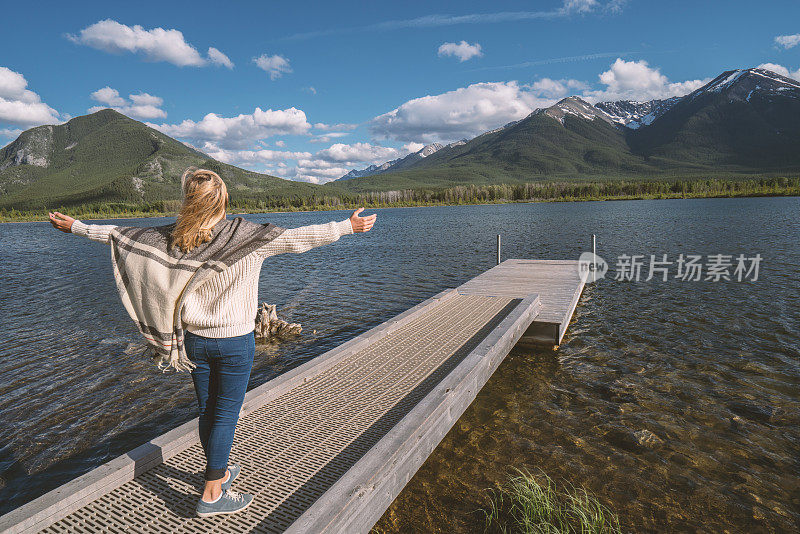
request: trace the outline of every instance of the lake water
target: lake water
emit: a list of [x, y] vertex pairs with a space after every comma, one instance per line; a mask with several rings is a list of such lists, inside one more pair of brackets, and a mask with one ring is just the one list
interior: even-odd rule
[[[503, 257], [573, 260], [590, 247], [591, 233], [598, 234], [598, 253], [612, 264], [609, 276], [586, 288], [559, 351], [514, 351], [376, 526], [386, 532], [474, 532], [484, 528], [479, 508], [487, 504], [484, 489], [502, 480], [512, 466], [540, 469], [554, 478], [587, 488], [620, 514], [625, 531], [793, 531], [800, 520], [800, 198], [760, 198], [529, 204], [380, 210], [375, 230], [299, 255], [277, 256], [264, 261], [259, 300], [277, 304], [281, 317], [305, 326], [299, 340], [258, 348], [251, 388], [372, 327], [445, 288], [454, 287], [493, 265], [496, 234], [503, 234]], [[0, 332], [0, 513], [4, 513], [195, 416], [193, 389], [188, 374], [164, 375], [138, 356], [144, 345], [115, 292], [108, 246], [55, 231], [48, 223], [0, 224]], [[617, 281], [613, 279], [616, 260], [622, 254], [665, 255], [673, 261], [681, 254], [762, 256], [758, 281]], [[250, 220], [292, 227], [347, 218], [348, 212], [247, 215]], [[134, 219], [114, 224], [149, 226], [167, 223], [169, 219]]]

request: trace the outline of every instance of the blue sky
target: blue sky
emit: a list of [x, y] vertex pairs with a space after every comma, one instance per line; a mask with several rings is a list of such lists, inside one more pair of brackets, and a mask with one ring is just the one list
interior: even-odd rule
[[724, 70], [769, 64], [771, 69], [800, 79], [800, 2], [769, 2], [769, 9], [754, 8], [752, 2], [649, 2], [641, 0], [555, 0], [536, 2], [318, 2], [238, 2], [36, 3], [37, 17], [29, 3], [17, 2], [3, 6], [4, 29], [0, 34], [0, 144], [12, 141], [21, 130], [44, 123], [59, 123], [97, 108], [114, 107], [226, 162], [287, 178], [317, 182], [338, 178], [348, 170], [400, 157], [431, 142], [450, 142], [495, 128], [574, 93], [589, 100], [650, 99], [686, 94]]

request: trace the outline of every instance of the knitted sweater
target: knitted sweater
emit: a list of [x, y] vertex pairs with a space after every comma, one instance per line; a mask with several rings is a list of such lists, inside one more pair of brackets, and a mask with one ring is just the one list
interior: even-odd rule
[[[254, 331], [258, 303], [258, 283], [261, 266], [265, 258], [273, 255], [290, 252], [299, 253], [336, 241], [340, 236], [354, 233], [349, 220], [306, 226], [286, 230], [276, 238], [243, 258], [224, 271], [214, 276], [185, 297], [183, 317], [184, 329], [201, 336], [216, 338], [240, 336]], [[72, 233], [103, 243], [110, 244], [109, 235], [115, 225], [94, 225], [75, 220], [72, 226]]]

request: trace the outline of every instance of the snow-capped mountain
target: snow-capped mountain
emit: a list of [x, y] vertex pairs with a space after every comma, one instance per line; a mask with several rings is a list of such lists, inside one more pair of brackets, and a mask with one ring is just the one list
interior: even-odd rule
[[[602, 164], [607, 167], [626, 160], [623, 169], [633, 169], [637, 163], [627, 157], [655, 156], [696, 165], [737, 165], [746, 168], [762, 168], [779, 165], [793, 165], [799, 154], [800, 129], [797, 111], [800, 107], [800, 82], [765, 69], [752, 68], [724, 72], [702, 87], [685, 96], [640, 102], [624, 100], [591, 104], [576, 96], [564, 98], [552, 106], [535, 110], [525, 118], [483, 133], [474, 138], [443, 146], [435, 144], [407, 157], [348, 173], [343, 179], [397, 171], [409, 168], [431, 168], [452, 163], [460, 165], [469, 158], [481, 156], [481, 162], [499, 159], [498, 167], [508, 162], [501, 158], [502, 148], [510, 145], [515, 132], [538, 120], [541, 127], [533, 134], [518, 143], [508, 157], [514, 159], [524, 152], [529, 153], [535, 168], [549, 169], [550, 160], [539, 160], [546, 151], [555, 150], [570, 153], [561, 155], [565, 161], [575, 155], [570, 152], [585, 149], [583, 144], [567, 145], [561, 136], [563, 129], [547, 130], [541, 121], [542, 116], [554, 118], [570, 132], [581, 136], [566, 118], [573, 117], [588, 121], [600, 120], [604, 124], [603, 135], [609, 138], [621, 136], [620, 142], [628, 146], [628, 152]], [[581, 169], [587, 160], [582, 159], [572, 167]], [[603, 140], [596, 137], [587, 141], [591, 146]], [[555, 144], [540, 147], [537, 140]], [[434, 158], [422, 160], [433, 153], [438, 153]], [[564, 172], [575, 172], [565, 165]]]
[[336, 180], [345, 180], [378, 174], [382, 173], [388, 169], [402, 158], [386, 162], [380, 165], [373, 164], [361, 170], [353, 169], [343, 176]]
[[765, 69], [752, 68], [726, 71], [710, 82], [687, 96], [653, 100], [644, 102], [630, 101], [602, 102], [595, 104], [595, 107], [603, 111], [616, 123], [631, 129], [649, 125], [683, 99], [693, 99], [702, 95], [725, 92], [731, 101], [740, 100], [749, 101], [753, 94], [765, 95], [770, 93], [787, 96], [800, 89], [800, 82]]
[[434, 153], [444, 147], [444, 145], [437, 143], [434, 143], [427, 145], [417, 152], [415, 154], [421, 157], [426, 157]]
[[607, 122], [613, 122], [608, 114], [602, 110], [595, 107], [584, 100], [576, 96], [570, 96], [547, 108], [539, 109], [533, 112], [533, 114], [546, 114], [558, 120], [563, 124], [565, 116], [570, 115], [589, 120], [593, 120], [597, 118]]
[[772, 95], [789, 96], [795, 98], [800, 97], [800, 82], [765, 69], [755, 68], [726, 71], [701, 88], [687, 95], [684, 99], [694, 99], [702, 95], [713, 93], [724, 93], [729, 100], [750, 101], [754, 94], [765, 96]]
[[[425, 146], [421, 149], [404, 157], [389, 161], [379, 165], [371, 165], [364, 169], [359, 170], [355, 169], [352, 170], [337, 180], [344, 180], [384, 173], [390, 170], [399, 170], [408, 166], [430, 155], [447, 146], [455, 146], [455, 144], [445, 145], [438, 143], [432, 143]], [[459, 143], [463, 144], [466, 141], [460, 141]]]
[[606, 113], [610, 117], [612, 121], [620, 125], [633, 129], [648, 125], [674, 105], [682, 97], [674, 97], [667, 99], [658, 99], [644, 102], [623, 100], [610, 102], [598, 102], [595, 107]]

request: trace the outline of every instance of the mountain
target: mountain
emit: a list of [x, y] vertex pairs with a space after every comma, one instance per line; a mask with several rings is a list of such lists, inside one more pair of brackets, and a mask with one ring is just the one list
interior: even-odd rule
[[[645, 102], [625, 101], [608, 102], [598, 103], [593, 107], [588, 103], [575, 96], [564, 99], [552, 107], [534, 111], [533, 113], [544, 113], [558, 120], [563, 123], [564, 116], [573, 115], [588, 119], [598, 118], [602, 120], [631, 128], [636, 128], [643, 124], [648, 124], [672, 105], [678, 98]], [[421, 159], [443, 148], [449, 148], [466, 144], [468, 140], [462, 140], [446, 145], [435, 143], [426, 146], [420, 151], [401, 158], [389, 161], [379, 165], [373, 164], [362, 170], [353, 169], [338, 180], [346, 180], [396, 171], [411, 167]], [[482, 135], [490, 134], [507, 129], [522, 121], [513, 121], [501, 127], [486, 132]]]
[[395, 170], [399, 170], [409, 167], [414, 163], [430, 155], [444, 147], [445, 146], [438, 143], [433, 143], [425, 146], [421, 149], [404, 157], [389, 161], [379, 165], [371, 165], [364, 169], [360, 170], [354, 169], [349, 172], [337, 180], [345, 180], [378, 174]]
[[515, 183], [557, 179], [640, 178], [700, 177], [772, 173], [800, 173], [800, 82], [763, 69], [743, 69], [724, 72], [707, 84], [686, 96], [647, 102], [620, 101], [591, 104], [577, 97], [568, 97], [550, 107], [537, 110], [525, 118], [479, 136], [457, 146], [448, 146], [401, 169], [389, 169], [381, 174], [348, 180], [340, 186], [355, 192], [474, 184]]
[[668, 99], [658, 99], [644, 102], [632, 101], [601, 102], [594, 106], [605, 113], [614, 122], [618, 124], [635, 130], [641, 126], [650, 124], [680, 100], [680, 97], [673, 97]]
[[628, 141], [633, 151], [650, 161], [668, 160], [720, 169], [739, 169], [753, 171], [796, 169], [800, 166], [800, 82], [763, 69], [745, 69], [724, 72], [707, 84], [682, 98], [648, 126], [627, 133]]
[[572, 116], [591, 121], [595, 119], [599, 119], [610, 124], [613, 123], [608, 114], [576, 96], [572, 96], [563, 99], [551, 107], [540, 109], [533, 112], [534, 115], [539, 114], [543, 114], [558, 120], [562, 125], [565, 124], [566, 117]]
[[186, 167], [194, 165], [214, 169], [225, 179], [232, 199], [267, 193], [274, 195], [310, 194], [319, 187], [243, 170], [217, 161], [197, 150], [111, 109], [105, 109], [89, 115], [77, 117], [63, 124], [41, 126], [25, 131], [13, 142], [0, 150], [0, 207], [23, 209], [43, 209], [96, 202], [133, 202], [180, 199], [180, 176]]
[[657, 179], [800, 174], [800, 82], [761, 68], [725, 71], [704, 86], [683, 97], [645, 102], [620, 101], [592, 104], [573, 96], [474, 138], [445, 145], [433, 144], [405, 157], [357, 171], [323, 186], [287, 180], [244, 170], [220, 162], [137, 121], [109, 109], [73, 119], [63, 125], [32, 127], [0, 151], [0, 209], [38, 210], [71, 205], [120, 202], [137, 203], [180, 199], [179, 176], [187, 166], [194, 165], [215, 169], [226, 180], [232, 199], [259, 205], [302, 206], [312, 195], [323, 202], [352, 193], [406, 189], [427, 189], [475, 184], [479, 185], [591, 179]]
[[602, 111], [577, 97], [569, 97], [548, 108], [536, 110], [527, 117], [469, 140], [448, 146], [402, 170], [347, 180], [341, 183], [341, 187], [357, 192], [426, 187], [449, 187], [454, 185], [529, 182], [545, 177], [616, 176], [635, 174], [651, 174], [654, 170], [630, 151], [625, 138], [625, 132]]

